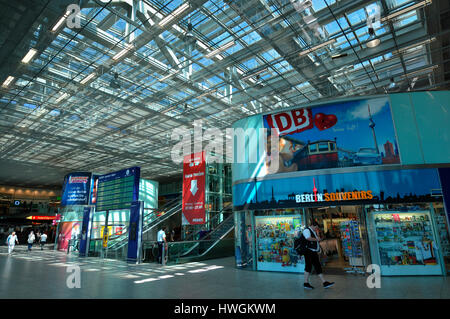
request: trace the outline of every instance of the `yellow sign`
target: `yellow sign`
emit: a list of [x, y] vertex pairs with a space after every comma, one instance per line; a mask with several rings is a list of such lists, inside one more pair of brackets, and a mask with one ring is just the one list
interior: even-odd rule
[[[112, 230], [113, 232], [112, 226], [107, 226], [108, 228], [108, 236], [111, 236], [112, 234]], [[103, 237], [104, 236], [104, 232], [105, 226], [102, 226], [100, 232], [100, 237]]]
[[103, 237], [103, 247], [106, 248], [107, 248], [108, 242], [108, 235], [106, 232]]
[[108, 230], [109, 231], [105, 232], [105, 226], [103, 226], [102, 225], [100, 234], [103, 239], [103, 247], [106, 248], [107, 248], [109, 236], [112, 234], [112, 226], [108, 226]]

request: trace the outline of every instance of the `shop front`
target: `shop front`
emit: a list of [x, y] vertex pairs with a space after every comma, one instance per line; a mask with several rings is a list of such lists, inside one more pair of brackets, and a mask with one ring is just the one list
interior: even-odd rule
[[[244, 189], [254, 187], [247, 202], [239, 202], [244, 197], [235, 195], [236, 266], [243, 268], [264, 271], [294, 272], [303, 273], [305, 260], [294, 251], [294, 240], [313, 220], [320, 225], [322, 241], [321, 246], [321, 261], [325, 269], [335, 270], [339, 273], [365, 273], [368, 265], [373, 264], [379, 265], [383, 276], [400, 275], [444, 275], [448, 266], [448, 223], [443, 212], [442, 197], [427, 194], [427, 190], [439, 188], [437, 170], [396, 170], [295, 177], [297, 178], [260, 181], [235, 185], [236, 190], [245, 196]], [[346, 178], [354, 183], [359, 174], [364, 174], [372, 190], [357, 190], [362, 188], [359, 184], [346, 191], [346, 187], [339, 187], [333, 195], [326, 190], [326, 181], [335, 185], [340, 182], [344, 186]], [[398, 177], [398, 185], [386, 185], [391, 188], [383, 190], [375, 185], [370, 185], [371, 180], [384, 184], [393, 180], [393, 175]], [[317, 193], [309, 193], [304, 190], [310, 179], [316, 184]], [[406, 179], [422, 183], [416, 187], [400, 182]], [[289, 191], [284, 190], [283, 185], [289, 185]]]
[[[415, 112], [427, 104], [445, 100], [449, 93], [441, 94], [413, 94], [380, 96], [338, 101], [253, 116], [236, 122], [232, 127], [248, 133], [243, 148], [235, 148], [233, 170], [233, 205], [235, 213], [236, 267], [259, 271], [304, 272], [304, 259], [294, 251], [293, 242], [300, 232], [314, 221], [321, 226], [321, 261], [325, 268], [340, 273], [366, 273], [368, 265], [379, 265], [383, 276], [410, 275], [447, 275], [450, 255], [448, 210], [450, 189], [444, 182], [449, 174], [448, 159], [440, 153], [425, 153], [429, 148], [425, 143], [434, 143], [426, 122]], [[412, 119], [416, 116], [417, 126], [413, 128], [404, 121], [406, 116]], [[448, 127], [442, 127], [442, 135], [449, 136]], [[433, 161], [440, 164], [433, 167]]]

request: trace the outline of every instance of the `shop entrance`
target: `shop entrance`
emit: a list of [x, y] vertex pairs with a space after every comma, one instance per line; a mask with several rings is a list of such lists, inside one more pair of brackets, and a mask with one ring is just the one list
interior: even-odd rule
[[306, 214], [308, 221], [315, 221], [320, 225], [321, 237], [326, 239], [321, 242], [321, 260], [323, 267], [326, 271], [338, 274], [351, 273], [357, 273], [364, 274], [366, 266], [370, 264], [370, 255], [367, 230], [364, 214], [364, 208], [361, 206], [329, 206], [331, 207], [308, 208]]

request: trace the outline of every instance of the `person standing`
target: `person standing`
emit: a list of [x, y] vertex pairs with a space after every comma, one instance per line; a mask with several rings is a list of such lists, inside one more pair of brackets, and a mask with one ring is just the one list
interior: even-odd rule
[[305, 258], [304, 284], [304, 289], [314, 289], [314, 287], [310, 284], [309, 279], [311, 271], [313, 265], [317, 274], [321, 280], [324, 288], [328, 288], [334, 285], [334, 282], [330, 282], [326, 281], [323, 275], [318, 253], [320, 252], [320, 248], [319, 241], [320, 243], [319, 230], [319, 225], [314, 221], [311, 226], [304, 229], [303, 234], [304, 237], [308, 242], [307, 248], [304, 256]]
[[43, 232], [40, 238], [40, 246], [42, 251], [44, 246], [45, 245], [47, 238], [47, 236], [45, 232]]
[[28, 251], [31, 251], [32, 246], [35, 240], [35, 236], [33, 231], [31, 231], [28, 237]]
[[10, 255], [14, 249], [16, 243], [19, 244], [17, 236], [15, 232], [13, 231], [11, 235], [9, 235], [7, 239], [8, 249], [8, 254]]
[[158, 257], [158, 261], [161, 265], [162, 263], [163, 248], [164, 249], [165, 249], [165, 245], [167, 241], [165, 232], [166, 228], [164, 225], [162, 228], [157, 234], [158, 252], [159, 252]]

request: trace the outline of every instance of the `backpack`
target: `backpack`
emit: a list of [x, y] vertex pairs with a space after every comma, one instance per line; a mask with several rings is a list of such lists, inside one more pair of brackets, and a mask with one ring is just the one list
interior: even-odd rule
[[9, 235], [6, 240], [6, 244], [9, 245], [9, 241], [11, 237], [11, 235]]
[[[304, 237], [303, 232], [302, 232], [299, 237], [297, 237], [294, 241], [294, 248], [298, 255], [300, 256], [305, 255], [306, 251], [308, 250], [308, 248], [312, 247], [311, 242], [310, 242]], [[308, 229], [312, 232], [311, 229], [307, 228]]]

